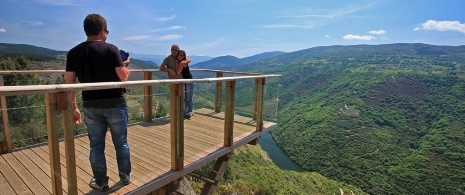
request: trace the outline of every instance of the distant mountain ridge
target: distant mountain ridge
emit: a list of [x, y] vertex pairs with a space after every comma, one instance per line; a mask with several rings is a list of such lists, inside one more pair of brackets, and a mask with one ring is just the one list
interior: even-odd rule
[[238, 58], [233, 56], [227, 55], [229, 56], [222, 56], [203, 62], [192, 65], [193, 68], [200, 69], [204, 69], [225, 70], [234, 70], [239, 68], [244, 65], [262, 60], [268, 59], [273, 57], [281, 55], [287, 53], [285, 52], [279, 51], [276, 51], [272, 52], [266, 52], [243, 58]]
[[[197, 68], [206, 69], [219, 69], [230, 70], [246, 64], [280, 55], [286, 53], [281, 51], [275, 51], [273, 52], [266, 52], [243, 58], [239, 58], [232, 56], [223, 56], [217, 57], [188, 55], [188, 56], [192, 61], [190, 66]], [[66, 61], [66, 56], [68, 51], [58, 51], [41, 47], [25, 44], [18, 44], [0, 43], [0, 57], [3, 55], [16, 55], [18, 54], [30, 56], [30, 57], [37, 56], [61, 59]], [[141, 60], [135, 63], [139, 63], [144, 61], [148, 63], [140, 66], [143, 69], [149, 68], [150, 61], [159, 66], [167, 55], [156, 55], [133, 53], [129, 52], [132, 59], [137, 59]]]
[[26, 44], [18, 44], [0, 43], [0, 58], [1, 56], [10, 55], [16, 55], [20, 54], [24, 55], [28, 55], [32, 57], [39, 57], [39, 55], [42, 59], [43, 57], [60, 59], [65, 59], [67, 52], [68, 51], [58, 51], [42, 47], [35, 46]]
[[[131, 56], [142, 60], [152, 61], [156, 63], [157, 64], [162, 64], [163, 60], [169, 55], [158, 55], [144, 54], [134, 53], [130, 53]], [[213, 57], [207, 56], [203, 56], [189, 55], [187, 52], [187, 55], [192, 61], [190, 65], [194, 65], [194, 64], [210, 60], [211, 59], [213, 59]]]

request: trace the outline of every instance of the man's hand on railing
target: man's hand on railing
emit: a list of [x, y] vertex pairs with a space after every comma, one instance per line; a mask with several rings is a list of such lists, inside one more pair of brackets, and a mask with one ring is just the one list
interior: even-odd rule
[[78, 108], [79, 107], [75, 107], [73, 111], [73, 120], [74, 124], [81, 124], [82, 122], [82, 120], [80, 112]]

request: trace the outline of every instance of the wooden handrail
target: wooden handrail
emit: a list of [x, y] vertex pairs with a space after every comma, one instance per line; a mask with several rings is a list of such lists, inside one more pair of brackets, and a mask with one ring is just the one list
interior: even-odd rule
[[108, 89], [113, 88], [123, 88], [138, 87], [150, 85], [182, 84], [187, 83], [210, 83], [226, 81], [239, 80], [244, 80], [262, 78], [280, 77], [280, 75], [272, 75], [261, 75], [247, 76], [227, 77], [215, 78], [193, 79], [171, 79], [139, 81], [104, 82], [96, 83], [87, 83], [69, 84], [47, 85], [35, 85], [13, 86], [5, 86], [0, 88], [0, 96], [24, 95], [37, 94], [49, 93], [64, 92], [74, 91], [93, 90]]
[[[0, 75], [17, 74], [63, 74], [67, 71], [63, 70], [2, 70], [4, 71], [0, 71]], [[211, 72], [220, 73], [231, 74], [252, 75], [261, 75], [263, 74], [257, 73], [240, 72], [232, 71], [217, 70], [205, 69], [190, 69], [191, 72]], [[158, 69], [130, 69], [132, 73], [133, 72], [163, 72]]]

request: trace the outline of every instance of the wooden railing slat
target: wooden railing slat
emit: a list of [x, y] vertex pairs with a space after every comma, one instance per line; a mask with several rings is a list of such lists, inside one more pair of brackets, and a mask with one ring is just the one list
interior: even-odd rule
[[[0, 154], [3, 153], [11, 152], [12, 148], [12, 143], [10, 130], [9, 125], [8, 113], [6, 101], [6, 97], [2, 95], [1, 97], [0, 95], [0, 104], [2, 111], [2, 115], [4, 131], [3, 133], [5, 138], [6, 146], [6, 148], [1, 147], [2, 149], [2, 151], [0, 151]], [[4, 87], [4, 82], [3, 75], [0, 75], [0, 86]]]
[[48, 135], [48, 139], [50, 162], [50, 166], [52, 185], [52, 194], [62, 194], [62, 190], [61, 169], [60, 164], [59, 141], [59, 135], [57, 115], [57, 93], [46, 93], [45, 96], [46, 115], [46, 119]]

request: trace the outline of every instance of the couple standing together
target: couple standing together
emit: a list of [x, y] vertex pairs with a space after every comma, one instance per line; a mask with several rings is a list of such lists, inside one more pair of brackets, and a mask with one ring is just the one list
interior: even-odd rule
[[[186, 57], [186, 53], [184, 50], [180, 50], [179, 46], [176, 44], [171, 45], [171, 55], [167, 56], [162, 63], [160, 67], [160, 71], [168, 72], [169, 79], [191, 79], [193, 78], [188, 65], [192, 61]], [[190, 119], [194, 115], [193, 108], [194, 104], [193, 97], [194, 87], [195, 83], [185, 83], [184, 90], [185, 92], [184, 97], [185, 107], [184, 111], [184, 115], [186, 119]]]

